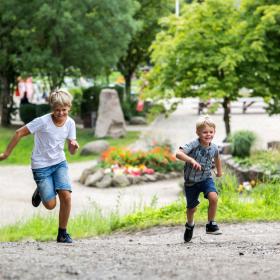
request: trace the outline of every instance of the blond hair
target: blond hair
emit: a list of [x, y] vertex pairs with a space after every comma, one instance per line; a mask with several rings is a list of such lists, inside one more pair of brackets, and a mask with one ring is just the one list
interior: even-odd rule
[[52, 92], [51, 93], [49, 97], [49, 103], [52, 108], [59, 106], [67, 106], [71, 107], [72, 105], [72, 99], [73, 99], [71, 94], [67, 91], [63, 89], [58, 89]]
[[199, 130], [206, 127], [207, 126], [211, 127], [215, 129], [216, 129], [216, 126], [213, 120], [208, 116], [203, 116], [201, 117], [200, 117], [196, 123], [196, 130]]

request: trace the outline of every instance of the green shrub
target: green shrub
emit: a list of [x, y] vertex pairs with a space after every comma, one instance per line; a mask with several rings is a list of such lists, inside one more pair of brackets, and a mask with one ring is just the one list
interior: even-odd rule
[[73, 98], [71, 110], [71, 115], [75, 117], [80, 116], [81, 114], [81, 105], [83, 96], [83, 92], [81, 88], [74, 88], [69, 91], [73, 96]]
[[19, 111], [21, 120], [26, 124], [28, 123], [37, 117], [36, 110], [36, 104], [22, 104]]
[[237, 157], [244, 158], [250, 156], [250, 153], [252, 146], [254, 143], [256, 139], [256, 135], [253, 132], [245, 130], [241, 130], [234, 133], [230, 136], [229, 141], [231, 142], [232, 154]]
[[39, 117], [45, 115], [45, 114], [50, 113], [51, 109], [50, 105], [48, 104], [37, 104], [36, 107], [36, 117]]
[[37, 117], [43, 116], [44, 115], [50, 112], [50, 105], [48, 104], [34, 104], [28, 103], [30, 104], [24, 104], [20, 105], [20, 110], [19, 108], [20, 116], [21, 120], [26, 124], [30, 122]]

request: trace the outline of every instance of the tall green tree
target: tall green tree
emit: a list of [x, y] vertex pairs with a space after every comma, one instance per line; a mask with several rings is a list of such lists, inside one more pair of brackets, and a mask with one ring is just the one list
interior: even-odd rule
[[224, 109], [224, 118], [226, 134], [229, 135], [230, 131], [230, 102], [237, 99], [239, 95], [239, 90], [243, 85], [242, 76], [244, 76], [247, 68], [241, 40], [243, 33], [242, 22], [239, 21], [239, 11], [237, 6], [234, 1], [212, 0], [207, 0], [202, 3], [196, 2], [185, 6], [182, 11], [181, 16], [177, 18], [173, 16], [165, 19], [162, 23], [165, 29], [158, 35], [153, 47], [152, 60], [155, 66], [150, 74], [150, 88], [146, 95], [153, 98], [168, 98], [173, 95], [180, 97], [196, 96], [204, 98], [218, 98], [223, 100], [222, 105]]
[[256, 1], [250, 0], [246, 0], [242, 2], [242, 15], [247, 24], [246, 29], [246, 35], [244, 39], [245, 45], [248, 46], [247, 52], [250, 59], [248, 62], [250, 65], [252, 75], [248, 77], [249, 87], [253, 89], [253, 94], [264, 97], [264, 98], [268, 103], [268, 113], [273, 114], [280, 113], [280, 81], [279, 77], [280, 71], [280, 2], [277, 0], [260, 0]]
[[8, 125], [10, 122], [10, 118], [12, 110], [13, 104], [12, 96], [13, 92], [13, 87], [16, 81], [16, 77], [20, 75], [24, 62], [22, 58], [24, 53], [27, 53], [32, 45], [29, 39], [31, 31], [27, 15], [33, 10], [34, 4], [29, 1], [8, 0], [0, 1], [0, 84], [1, 88], [0, 95], [0, 107], [1, 121], [2, 125]]
[[133, 16], [139, 6], [137, 2], [132, 0], [102, 0], [87, 0], [83, 1], [73, 0], [36, 0], [32, 1], [4, 0], [0, 2], [0, 30], [1, 34], [0, 43], [0, 79], [2, 88], [1, 101], [2, 114], [1, 119], [2, 125], [8, 125], [12, 96], [12, 86], [15, 82], [17, 76], [23, 73], [48, 77], [51, 88], [61, 85], [66, 75], [78, 75], [93, 76], [101, 73], [106, 69], [114, 66], [124, 53], [136, 27], [136, 23]]
[[137, 12], [134, 17], [139, 23], [138, 30], [134, 35], [131, 40], [128, 47], [126, 53], [122, 56], [117, 65], [118, 70], [121, 72], [125, 79], [125, 85], [127, 96], [129, 96], [131, 89], [131, 81], [133, 73], [137, 70], [137, 67], [141, 64], [145, 64], [149, 62], [150, 58], [150, 51], [149, 49], [156, 35], [160, 30], [159, 20], [160, 18], [169, 14], [174, 6], [174, 1], [168, 0], [138, 0], [140, 8]]
[[34, 25], [37, 26], [33, 34], [35, 43], [31, 54], [37, 60], [36, 67], [39, 72], [48, 76], [52, 87], [61, 85], [66, 75], [80, 74], [88, 76], [94, 76], [102, 73], [106, 69], [114, 66], [117, 62], [120, 56], [123, 55], [132, 36], [136, 27], [136, 23], [133, 16], [138, 6], [136, 1], [124, 0], [125, 1], [109, 0], [90, 0], [80, 1], [76, 0], [58, 1], [47, 0], [43, 1], [42, 5], [34, 17]]

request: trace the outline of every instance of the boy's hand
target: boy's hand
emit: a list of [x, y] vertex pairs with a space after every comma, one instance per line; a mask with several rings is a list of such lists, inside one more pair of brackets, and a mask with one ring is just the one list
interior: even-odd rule
[[198, 162], [193, 159], [190, 161], [190, 162], [194, 169], [201, 171], [201, 166]]
[[79, 147], [79, 145], [77, 141], [75, 140], [70, 140], [69, 143], [68, 147], [70, 154], [75, 154], [77, 150]]
[[0, 156], [0, 161], [4, 160], [9, 157], [8, 156], [6, 153], [1, 153]]

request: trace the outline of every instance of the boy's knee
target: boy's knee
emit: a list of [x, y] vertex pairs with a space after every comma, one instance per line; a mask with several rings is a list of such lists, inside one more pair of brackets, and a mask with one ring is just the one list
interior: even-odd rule
[[71, 192], [62, 190], [58, 192], [60, 201], [61, 203], [70, 205], [71, 203]]
[[210, 192], [207, 197], [209, 201], [209, 203], [217, 203], [218, 199], [218, 196], [216, 192]]
[[55, 208], [56, 206], [56, 199], [51, 200], [46, 202], [43, 202], [44, 205], [46, 209], [51, 210]]
[[197, 208], [196, 207], [194, 208], [187, 208], [187, 212], [191, 214], [195, 213], [195, 212]]

